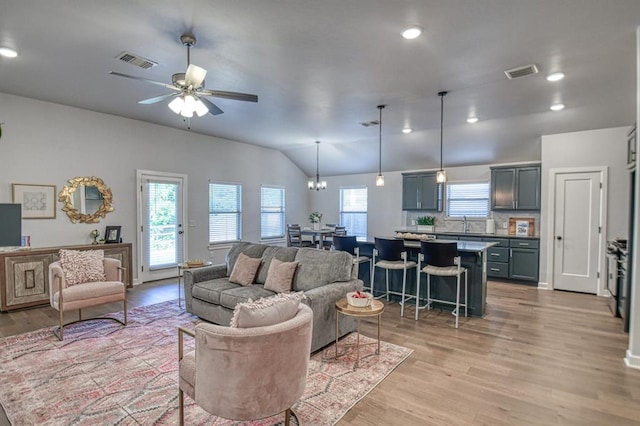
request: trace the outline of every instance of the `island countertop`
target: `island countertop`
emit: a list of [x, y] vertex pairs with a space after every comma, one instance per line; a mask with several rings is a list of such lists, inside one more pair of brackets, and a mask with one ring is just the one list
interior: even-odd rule
[[471, 237], [494, 238], [524, 239], [540, 239], [539, 235], [528, 236], [520, 235], [511, 235], [501, 230], [497, 231], [496, 233], [490, 234], [483, 232], [469, 232], [465, 233], [461, 231], [448, 231], [444, 230], [438, 231], [427, 231], [419, 230], [414, 226], [407, 226], [403, 227], [396, 227], [395, 232], [434, 235], [448, 235], [462, 237], [467, 236]]
[[[427, 240], [433, 242], [453, 242], [457, 243], [458, 251], [476, 253], [484, 252], [491, 247], [498, 245], [498, 242], [489, 242], [454, 240], [436, 239], [438, 240]], [[405, 238], [404, 243], [405, 247], [415, 249], [420, 249], [420, 240], [406, 240]], [[375, 244], [375, 238], [367, 238], [367, 240], [358, 241], [361, 244]], [[378, 238], [393, 239], [398, 239], [395, 237], [380, 237]]]

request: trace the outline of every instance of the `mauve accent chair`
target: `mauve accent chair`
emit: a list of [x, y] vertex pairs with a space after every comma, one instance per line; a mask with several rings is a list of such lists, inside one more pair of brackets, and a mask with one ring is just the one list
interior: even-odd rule
[[199, 322], [195, 327], [195, 350], [184, 354], [183, 345], [184, 334], [194, 336], [194, 334], [179, 327], [179, 407], [180, 425], [184, 425], [184, 392], [207, 412], [226, 419], [243, 421], [260, 419], [285, 412], [285, 425], [289, 425], [292, 407], [301, 397], [305, 389], [311, 344], [313, 316], [311, 308], [301, 303], [295, 316], [287, 321], [268, 326], [248, 328], [234, 328]]
[[[127, 325], [127, 313], [126, 284], [122, 281], [126, 273], [119, 260], [110, 258], [104, 258], [103, 262], [106, 281], [101, 281], [84, 283], [68, 286], [64, 276], [63, 269], [59, 261], [54, 262], [49, 265], [50, 306], [59, 311], [59, 328], [53, 331], [61, 342], [64, 337], [64, 327], [80, 322], [95, 320], [110, 320], [115, 321], [123, 325]], [[82, 309], [112, 302], [124, 302], [124, 321], [112, 317], [82, 318]], [[78, 309], [78, 320], [64, 324], [63, 316], [64, 312]]]

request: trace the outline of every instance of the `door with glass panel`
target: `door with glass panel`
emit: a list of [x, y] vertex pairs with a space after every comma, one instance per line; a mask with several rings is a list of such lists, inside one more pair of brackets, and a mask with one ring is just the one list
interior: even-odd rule
[[186, 176], [173, 174], [139, 173], [140, 189], [140, 201], [139, 205], [140, 217], [139, 238], [140, 244], [139, 269], [141, 281], [143, 282], [172, 277], [176, 276], [178, 263], [184, 262], [185, 232], [185, 226], [183, 225], [184, 209], [183, 189], [185, 184]]

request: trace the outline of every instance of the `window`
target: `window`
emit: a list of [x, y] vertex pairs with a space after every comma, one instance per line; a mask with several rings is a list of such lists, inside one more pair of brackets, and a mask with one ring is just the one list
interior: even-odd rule
[[350, 188], [340, 188], [340, 224], [345, 227], [349, 235], [354, 235], [360, 239], [366, 239], [367, 235], [367, 187], [352, 187]]
[[224, 242], [237, 241], [241, 239], [241, 185], [235, 184], [209, 183], [209, 243], [220, 243]]
[[261, 186], [261, 239], [280, 238], [284, 237], [285, 207], [285, 189], [282, 187]]
[[446, 204], [447, 216], [456, 218], [465, 216], [486, 218], [489, 214], [489, 182], [474, 182], [456, 183], [447, 183]]

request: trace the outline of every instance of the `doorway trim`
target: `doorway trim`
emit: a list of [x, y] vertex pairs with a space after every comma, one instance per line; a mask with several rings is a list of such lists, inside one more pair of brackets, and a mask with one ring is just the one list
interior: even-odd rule
[[[143, 209], [142, 191], [143, 181], [143, 176], [152, 176], [160, 178], [164, 177], [182, 180], [182, 204], [181, 206], [183, 222], [187, 220], [187, 213], [188, 201], [187, 197], [188, 191], [188, 176], [186, 174], [136, 169], [136, 217], [137, 269], [138, 283], [143, 283], [142, 279], [143, 273], [142, 269], [144, 256], [143, 250], [144, 244], [141, 238], [141, 228], [145, 223]], [[188, 227], [183, 225], [183, 239], [182, 246], [183, 254], [186, 254], [188, 245]], [[178, 275], [177, 268], [174, 276]]]
[[605, 263], [605, 252], [607, 229], [608, 184], [608, 166], [588, 166], [586, 167], [562, 168], [555, 168], [549, 169], [548, 192], [548, 203], [549, 207], [546, 212], [548, 226], [546, 234], [547, 242], [547, 281], [548, 285], [547, 289], [554, 290], [555, 244], [555, 232], [556, 226], [555, 221], [556, 179], [558, 175], [574, 173], [599, 173], [601, 178], [602, 188], [600, 204], [599, 208], [600, 212], [600, 231], [598, 239], [598, 265], [597, 296], [609, 296], [609, 292], [606, 289], [606, 277], [604, 277]]

